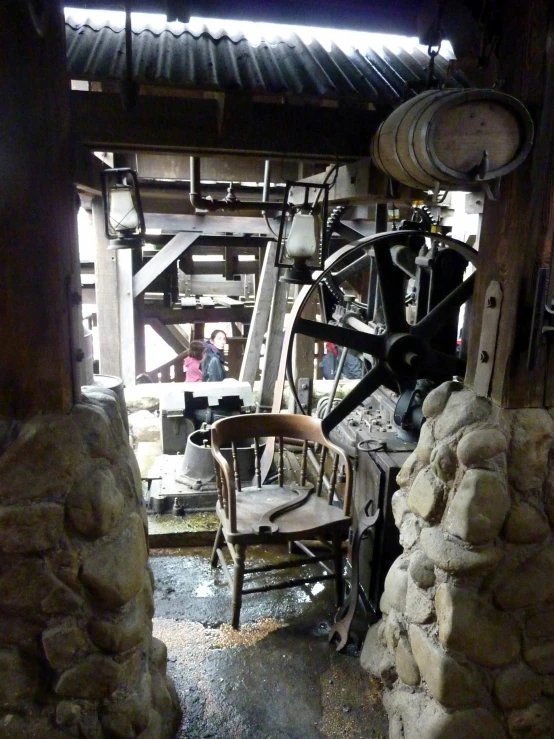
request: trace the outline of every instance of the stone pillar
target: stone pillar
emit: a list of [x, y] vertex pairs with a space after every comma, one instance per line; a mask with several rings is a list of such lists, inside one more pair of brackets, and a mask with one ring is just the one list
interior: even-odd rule
[[0, 651], [0, 739], [62, 739], [67, 736], [88, 739], [171, 739], [180, 721], [180, 707], [172, 684], [165, 674], [167, 652], [163, 643], [152, 637], [153, 583], [148, 563], [147, 522], [138, 467], [128, 440], [115, 393], [85, 386], [82, 400], [66, 415], [40, 415], [12, 425], [0, 457]]
[[426, 398], [423, 409], [426, 419], [417, 448], [400, 471], [392, 506], [404, 551], [389, 571], [381, 604], [383, 619], [369, 629], [362, 655], [362, 665], [386, 681], [385, 704], [390, 716], [390, 739], [496, 739], [553, 736], [554, 716], [554, 412], [544, 409], [504, 410], [460, 384], [449, 381], [436, 389]]

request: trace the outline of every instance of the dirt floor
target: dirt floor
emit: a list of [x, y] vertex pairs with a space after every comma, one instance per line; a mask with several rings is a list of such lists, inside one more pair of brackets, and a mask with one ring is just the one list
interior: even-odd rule
[[[241, 629], [238, 633], [230, 628], [230, 592], [221, 570], [212, 571], [209, 562], [210, 548], [152, 549], [150, 561], [156, 578], [154, 634], [166, 643], [168, 650], [168, 673], [173, 677], [185, 716], [177, 739], [340, 739], [384, 739], [388, 736], [387, 719], [380, 700], [380, 685], [360, 668], [358, 659], [365, 622], [357, 640], [339, 655], [327, 639], [335, 610], [332, 583], [319, 583], [303, 587], [245, 596], [241, 617]], [[265, 563], [270, 560], [269, 552], [252, 549], [254, 556]]]

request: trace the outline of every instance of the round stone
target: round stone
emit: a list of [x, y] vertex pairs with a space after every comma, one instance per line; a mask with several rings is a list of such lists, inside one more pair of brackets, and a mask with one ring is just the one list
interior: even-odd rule
[[500, 430], [496, 429], [479, 429], [465, 434], [458, 443], [457, 452], [458, 458], [461, 463], [467, 467], [478, 467], [482, 465], [490, 459], [506, 452], [507, 446], [506, 438]]

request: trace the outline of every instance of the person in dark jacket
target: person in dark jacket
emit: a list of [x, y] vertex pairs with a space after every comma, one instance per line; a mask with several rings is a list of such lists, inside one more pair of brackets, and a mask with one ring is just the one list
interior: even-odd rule
[[209, 341], [205, 342], [204, 347], [204, 353], [201, 366], [202, 370], [202, 378], [204, 382], [218, 382], [225, 379], [226, 373], [224, 354], [224, 349], [227, 338], [225, 332], [221, 330], [214, 330], [211, 335]]
[[[340, 348], [330, 342], [325, 343], [326, 352], [322, 360], [319, 365], [322, 371], [323, 379], [334, 379], [339, 361], [339, 352]], [[348, 350], [344, 363], [341, 377], [344, 379], [361, 379], [363, 372], [362, 362], [357, 356]]]

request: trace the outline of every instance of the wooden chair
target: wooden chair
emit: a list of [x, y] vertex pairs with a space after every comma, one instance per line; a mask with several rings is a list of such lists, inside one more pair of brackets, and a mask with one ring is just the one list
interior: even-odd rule
[[[288, 414], [249, 414], [219, 420], [212, 427], [212, 452], [215, 462], [218, 485], [218, 500], [216, 511], [220, 522], [211, 558], [212, 568], [220, 560], [232, 591], [232, 627], [238, 629], [243, 595], [331, 579], [335, 581], [337, 606], [341, 606], [343, 595], [343, 560], [342, 545], [351, 524], [350, 510], [351, 506], [352, 474], [350, 460], [343, 450], [331, 442], [322, 432], [320, 419], [305, 416]], [[246, 567], [246, 550], [249, 545], [268, 545], [289, 543], [289, 549], [303, 552], [306, 557], [292, 556], [278, 564]], [[333, 452], [336, 456], [328, 494], [322, 497], [323, 464], [315, 486], [306, 483], [307, 456], [316, 444], [321, 445], [323, 453]], [[285, 580], [277, 583], [246, 587], [245, 575], [301, 566], [313, 562], [324, 568], [324, 573]], [[267, 439], [272, 437], [276, 440], [276, 484], [262, 484], [260, 468], [260, 450]], [[302, 449], [300, 483], [284, 481], [284, 447]], [[241, 441], [254, 448], [253, 480], [249, 479], [249, 473], [239, 469], [239, 445]], [[345, 480], [342, 505], [336, 498], [335, 487], [339, 459], [344, 464]], [[221, 547], [226, 543], [234, 566], [229, 569]], [[314, 553], [304, 541], [318, 540], [324, 546]], [[328, 560], [333, 568], [323, 565]]]

